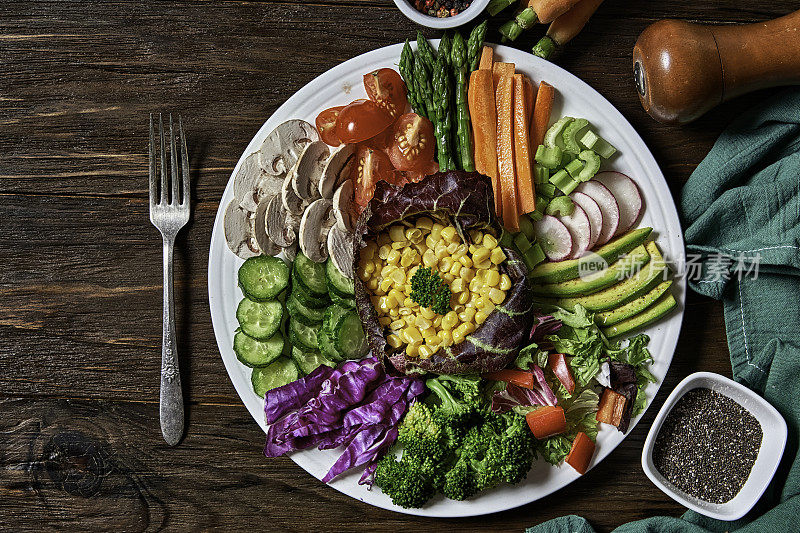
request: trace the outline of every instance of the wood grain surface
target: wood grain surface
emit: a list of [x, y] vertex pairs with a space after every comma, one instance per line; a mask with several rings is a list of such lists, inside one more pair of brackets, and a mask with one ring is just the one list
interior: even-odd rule
[[[445, 520], [411, 517], [374, 508], [329, 489], [286, 458], [267, 460], [262, 456], [263, 434], [238, 399], [221, 362], [212, 331], [207, 296], [207, 254], [215, 211], [234, 164], [261, 123], [291, 94], [322, 72], [358, 54], [406, 39], [417, 30], [388, 0], [163, 1], [3, 0], [0, 9], [0, 332], [0, 530], [188, 530], [391, 531], [402, 530], [517, 531], [561, 514], [585, 515], [600, 531], [655, 514], [679, 515], [684, 510], [649, 483], [638, 464], [642, 443], [657, 409], [651, 409], [622, 445], [581, 480], [536, 503], [487, 517]], [[636, 97], [631, 72], [631, 50], [638, 34], [650, 23], [664, 17], [728, 24], [770, 19], [797, 9], [792, 0], [703, 2], [607, 0], [580, 36], [554, 60], [596, 88], [628, 118], [654, 152], [675, 196], [727, 122], [770, 91], [737, 98], [684, 129], [658, 125], [643, 112]], [[182, 114], [191, 154], [194, 217], [177, 242], [175, 271], [180, 355], [187, 407], [187, 434], [181, 445], [170, 449], [161, 438], [158, 423], [161, 293], [161, 248], [157, 231], [149, 224], [147, 194], [147, 114], [160, 111]], [[682, 333], [672, 367], [655, 402], [658, 406], [681, 378], [700, 369], [731, 375], [720, 303], [690, 293]], [[536, 28], [514, 43], [528, 51], [544, 30]], [[500, 17], [493, 20], [487, 39], [496, 40]]]

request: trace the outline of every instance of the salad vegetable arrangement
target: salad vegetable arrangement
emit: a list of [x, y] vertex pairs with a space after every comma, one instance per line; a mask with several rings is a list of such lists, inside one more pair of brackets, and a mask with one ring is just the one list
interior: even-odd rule
[[646, 403], [645, 388], [652, 380], [646, 334], [623, 338], [668, 313], [676, 304], [665, 264], [648, 228], [636, 228], [644, 204], [635, 182], [621, 173], [602, 169], [617, 152], [585, 118], [550, 117], [556, 89], [542, 81], [538, 86], [508, 63], [496, 62], [491, 47], [483, 46], [484, 23], [467, 38], [445, 35], [436, 49], [419, 34], [415, 48], [407, 41], [399, 59], [399, 73], [387, 67], [364, 75], [365, 99], [321, 111], [313, 125], [301, 120], [287, 121], [269, 134], [259, 150], [246, 158], [234, 179], [235, 198], [225, 210], [225, 234], [230, 250], [245, 260], [237, 274], [242, 293], [233, 348], [240, 363], [252, 368], [253, 391], [263, 398], [268, 427], [265, 455], [272, 457], [312, 447], [342, 450], [323, 481], [328, 482], [354, 467], [362, 467], [360, 483], [378, 487], [400, 507], [422, 507], [438, 495], [462, 501], [501, 484], [522, 482], [536, 458], [584, 473], [591, 465], [600, 423], [625, 431]]

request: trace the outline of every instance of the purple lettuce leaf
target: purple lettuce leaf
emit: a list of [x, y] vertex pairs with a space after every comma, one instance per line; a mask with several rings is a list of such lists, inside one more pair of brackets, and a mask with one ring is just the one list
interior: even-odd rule
[[[502, 272], [508, 274], [512, 281], [512, 288], [507, 292], [506, 301], [497, 308], [478, 329], [460, 343], [438, 351], [429, 359], [406, 358], [404, 352], [388, 353], [384, 329], [380, 324], [368, 291], [361, 279], [355, 278], [356, 306], [372, 351], [391, 373], [394, 369], [403, 374], [423, 374], [429, 372], [443, 374], [479, 373], [499, 370], [506, 367], [516, 357], [516, 349], [529, 330], [532, 309], [526, 268], [517, 253], [511, 249], [503, 248], [509, 260], [500, 265]], [[494, 199], [490, 178], [474, 172], [447, 171], [429, 176], [417, 183], [411, 183], [399, 188], [384, 182], [378, 182], [374, 196], [360, 216], [355, 229], [354, 264], [358, 261], [358, 252], [368, 240], [374, 238], [391, 224], [406, 218], [433, 212], [449, 217], [464, 241], [469, 242], [468, 231], [472, 229], [491, 230], [499, 236], [501, 229], [494, 212]]]

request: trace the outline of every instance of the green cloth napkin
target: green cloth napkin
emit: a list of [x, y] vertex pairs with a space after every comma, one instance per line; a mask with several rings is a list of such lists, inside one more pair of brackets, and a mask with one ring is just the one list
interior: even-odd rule
[[[728, 343], [734, 378], [760, 393], [782, 413], [788, 425], [788, 441], [779, 470], [758, 505], [743, 519], [733, 522], [716, 521], [688, 510], [681, 518], [655, 517], [623, 525], [616, 532], [674, 532], [697, 533], [729, 531], [750, 532], [796, 532], [800, 526], [800, 458], [797, 453], [800, 430], [800, 88], [794, 88], [749, 111], [734, 121], [720, 137], [709, 154], [696, 169], [683, 189], [681, 203], [687, 255], [687, 277], [692, 290], [723, 301]], [[590, 533], [594, 531], [585, 519], [575, 516], [564, 516], [529, 529], [528, 533], [572, 532]], [[699, 261], [691, 260], [693, 254], [700, 255]]]

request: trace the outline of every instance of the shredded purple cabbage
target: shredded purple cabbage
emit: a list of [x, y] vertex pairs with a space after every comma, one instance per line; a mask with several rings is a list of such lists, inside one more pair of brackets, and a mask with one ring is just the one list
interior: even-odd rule
[[533, 390], [518, 386], [512, 383], [507, 383], [505, 390], [493, 392], [491, 410], [498, 413], [510, 411], [513, 407], [520, 406], [549, 406], [556, 405], [557, 400], [552, 390], [546, 381], [542, 370], [538, 365], [532, 364], [530, 367], [535, 376], [536, 382]]
[[377, 459], [396, 441], [398, 424], [411, 402], [426, 389], [422, 380], [410, 376], [388, 377], [376, 356], [362, 361], [347, 361], [335, 369], [320, 367], [306, 377], [284, 386], [268, 391], [265, 396], [265, 417], [269, 425], [264, 451], [268, 458], [316, 446], [320, 449], [344, 447], [344, 451], [322, 480], [328, 482], [352, 467], [367, 464], [367, 469], [359, 482], [370, 484]]

